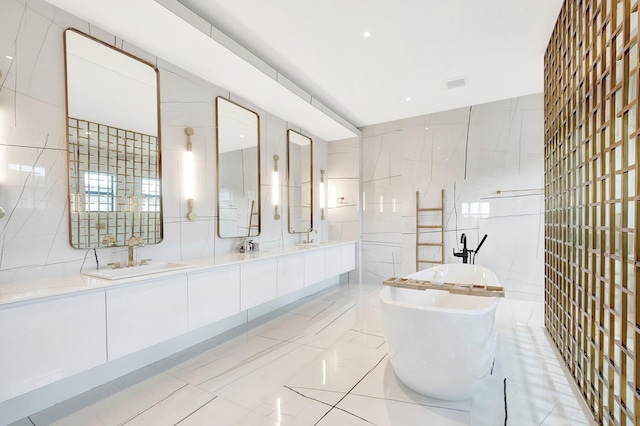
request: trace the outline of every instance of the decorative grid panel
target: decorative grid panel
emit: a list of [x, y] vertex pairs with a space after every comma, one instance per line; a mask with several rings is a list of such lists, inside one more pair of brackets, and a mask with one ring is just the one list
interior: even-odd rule
[[547, 328], [597, 420], [606, 425], [635, 425], [640, 408], [639, 373], [636, 356], [640, 351], [640, 316], [638, 291], [640, 242], [636, 236], [640, 218], [638, 214], [638, 139], [640, 135], [637, 125], [639, 118], [638, 4], [638, 0], [565, 0], [545, 55], [545, 319]]

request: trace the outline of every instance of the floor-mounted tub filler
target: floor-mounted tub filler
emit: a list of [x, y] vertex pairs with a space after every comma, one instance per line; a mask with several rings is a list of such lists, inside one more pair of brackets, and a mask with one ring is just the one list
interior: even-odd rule
[[[482, 381], [491, 371], [497, 345], [496, 309], [499, 302], [498, 297], [485, 297], [455, 294], [440, 290], [419, 290], [395, 287], [385, 285], [380, 294], [381, 308], [390, 361], [397, 376], [404, 385], [421, 394], [435, 398], [449, 400], [461, 400], [471, 398], [479, 388]], [[416, 280], [429, 280], [434, 283], [477, 284], [491, 286], [499, 286], [495, 273], [483, 267], [469, 264], [444, 264], [418, 272], [407, 277]]]

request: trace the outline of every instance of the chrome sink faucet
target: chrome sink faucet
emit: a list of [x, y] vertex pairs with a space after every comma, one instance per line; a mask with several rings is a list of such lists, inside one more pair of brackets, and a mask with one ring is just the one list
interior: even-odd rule
[[135, 266], [134, 255], [134, 244], [137, 243], [139, 247], [144, 246], [144, 241], [141, 237], [135, 236], [131, 236], [128, 241], [128, 261], [127, 266], [130, 267]]

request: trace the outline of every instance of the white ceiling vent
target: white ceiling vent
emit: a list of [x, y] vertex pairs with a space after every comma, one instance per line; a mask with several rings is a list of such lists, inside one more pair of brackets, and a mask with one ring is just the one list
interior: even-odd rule
[[458, 78], [446, 81], [446, 83], [447, 89], [452, 89], [465, 86], [466, 84], [465, 78]]

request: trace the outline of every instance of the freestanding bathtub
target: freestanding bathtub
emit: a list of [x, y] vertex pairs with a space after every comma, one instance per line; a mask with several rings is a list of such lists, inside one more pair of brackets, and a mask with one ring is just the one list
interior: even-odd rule
[[[451, 294], [446, 291], [430, 290], [425, 291], [384, 286], [380, 293], [381, 308], [390, 361], [399, 380], [412, 390], [430, 397], [448, 400], [461, 400], [471, 398], [480, 386], [483, 378], [490, 374], [495, 354], [497, 339], [495, 315], [499, 300], [493, 297], [485, 297]], [[468, 283], [492, 285], [499, 285], [496, 275], [491, 271], [480, 266], [465, 264], [444, 264], [412, 274], [409, 278], [456, 283]]]

